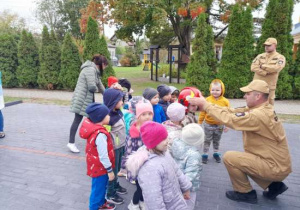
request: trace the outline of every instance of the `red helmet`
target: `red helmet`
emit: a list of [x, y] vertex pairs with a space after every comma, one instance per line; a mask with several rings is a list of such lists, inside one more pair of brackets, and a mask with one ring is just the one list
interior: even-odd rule
[[193, 87], [186, 87], [182, 89], [179, 94], [178, 101], [178, 102], [187, 107], [189, 104], [187, 98], [188, 97], [200, 97], [201, 95], [201, 93], [197, 88]]

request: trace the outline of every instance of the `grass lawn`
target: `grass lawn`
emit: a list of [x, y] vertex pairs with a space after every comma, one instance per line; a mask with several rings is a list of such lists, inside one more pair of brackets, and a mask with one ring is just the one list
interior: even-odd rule
[[[137, 66], [139, 67], [114, 67], [114, 69], [116, 73], [117, 78], [124, 78], [128, 79], [131, 83], [132, 84], [132, 88], [134, 91], [134, 95], [142, 95], [144, 89], [148, 87], [156, 88], [158, 85], [163, 84], [162, 82], [158, 82], [150, 80], [150, 72], [152, 71], [144, 71], [142, 70], [142, 66]], [[178, 88], [179, 90], [185, 87], [185, 84], [169, 83], [165, 83], [165, 84], [174, 86]]]

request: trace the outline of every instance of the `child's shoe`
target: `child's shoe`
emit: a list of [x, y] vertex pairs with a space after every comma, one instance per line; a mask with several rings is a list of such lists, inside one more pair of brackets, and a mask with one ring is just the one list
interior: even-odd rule
[[5, 137], [5, 133], [3, 132], [4, 131], [0, 132], [0, 138], [4, 138]]
[[120, 195], [125, 194], [127, 193], [127, 189], [126, 189], [121, 186], [119, 184], [116, 190], [116, 193], [118, 194], [122, 194]]
[[142, 201], [140, 201], [139, 204], [140, 209], [142, 210], [146, 210], [146, 207], [144, 202]]
[[111, 196], [107, 196], [107, 201], [110, 203], [119, 205], [123, 203], [124, 201], [123, 197], [122, 199], [117, 193], [115, 195]]
[[131, 210], [140, 210], [140, 208], [139, 204], [135, 204], [137, 205], [133, 204], [132, 199], [129, 205], [128, 204], [128, 209]]
[[71, 152], [75, 153], [79, 153], [80, 151], [79, 150], [74, 143], [68, 143], [67, 146], [70, 150]]
[[202, 162], [203, 164], [207, 164], [208, 160], [208, 155], [202, 155]]
[[117, 176], [118, 174], [118, 177], [127, 177], [127, 173], [126, 169], [122, 169], [118, 172]]
[[106, 201], [101, 207], [100, 206], [98, 210], [111, 210], [115, 209], [115, 204], [109, 203]]
[[219, 163], [221, 162], [220, 154], [218, 153], [214, 153], [213, 156], [218, 164]]

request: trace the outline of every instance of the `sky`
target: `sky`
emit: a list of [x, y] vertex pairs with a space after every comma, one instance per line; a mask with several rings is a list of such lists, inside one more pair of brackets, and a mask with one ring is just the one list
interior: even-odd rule
[[[35, 16], [35, 12], [34, 12], [36, 8], [35, 2], [40, 0], [0, 0], [0, 13], [4, 10], [9, 10], [13, 13], [17, 13], [20, 17], [24, 18], [29, 29], [33, 32], [41, 32], [42, 28], [42, 26], [38, 21]], [[299, 3], [294, 6], [294, 10], [292, 18], [293, 22], [293, 24], [300, 22], [300, 3]], [[105, 35], [110, 38], [113, 35], [116, 28], [114, 27], [105, 26]], [[264, 11], [258, 13], [259, 16], [262, 17], [264, 16]], [[235, 1], [233, 0], [227, 0], [230, 1]]]

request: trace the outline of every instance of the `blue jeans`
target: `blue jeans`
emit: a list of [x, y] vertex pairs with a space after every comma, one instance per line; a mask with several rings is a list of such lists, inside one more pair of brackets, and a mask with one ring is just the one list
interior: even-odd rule
[[4, 121], [2, 112], [0, 109], [0, 132], [3, 132], [4, 125]]
[[98, 210], [100, 206], [102, 206], [105, 202], [105, 196], [107, 187], [108, 179], [108, 175], [106, 174], [101, 176], [93, 178], [92, 179], [92, 185], [91, 189], [90, 200], [89, 209], [92, 210]]

